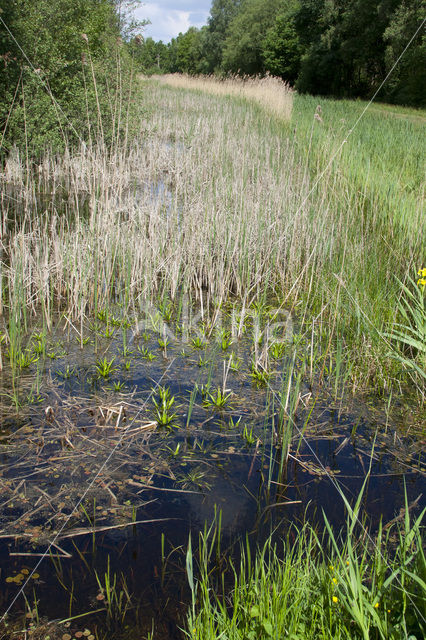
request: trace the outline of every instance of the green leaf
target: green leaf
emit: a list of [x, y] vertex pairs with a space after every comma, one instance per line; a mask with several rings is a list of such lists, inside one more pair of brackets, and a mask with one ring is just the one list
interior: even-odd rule
[[251, 618], [255, 618], [260, 616], [260, 612], [258, 607], [256, 606], [252, 606], [250, 610], [250, 616]]
[[273, 634], [273, 629], [272, 624], [268, 621], [266, 620], [262, 622], [262, 625], [265, 631], [271, 638]]

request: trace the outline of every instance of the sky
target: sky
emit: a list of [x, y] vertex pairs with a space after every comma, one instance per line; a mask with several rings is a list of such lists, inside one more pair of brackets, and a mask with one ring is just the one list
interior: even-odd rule
[[145, 37], [151, 37], [156, 41], [161, 40], [166, 43], [181, 32], [186, 32], [190, 26], [200, 27], [206, 24], [210, 9], [211, 4], [211, 0], [158, 0], [153, 2], [144, 2], [143, 6], [139, 8], [135, 11], [135, 16], [139, 19], [144, 19], [148, 18], [152, 23], [145, 28], [143, 33]]

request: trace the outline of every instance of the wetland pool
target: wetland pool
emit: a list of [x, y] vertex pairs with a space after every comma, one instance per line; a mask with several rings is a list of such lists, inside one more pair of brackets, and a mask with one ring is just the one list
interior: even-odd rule
[[[100, 638], [147, 638], [154, 620], [155, 638], [179, 638], [190, 597], [185, 574], [185, 554], [190, 532], [194, 546], [204, 526], [220, 522], [222, 549], [228, 549], [247, 534], [254, 547], [272, 533], [278, 538], [307, 520], [323, 527], [322, 511], [337, 530], [345, 523], [345, 509], [339, 490], [353, 503], [370, 471], [362, 505], [372, 529], [397, 517], [404, 506], [404, 490], [414, 511], [422, 506], [425, 482], [421, 424], [413, 431], [391, 421], [384, 408], [331, 390], [331, 385], [314, 386], [291, 342], [283, 342], [265, 362], [259, 340], [254, 342], [249, 330], [236, 337], [229, 331], [174, 339], [158, 328], [136, 332], [129, 322], [110, 319], [101, 313], [96, 323], [81, 336], [66, 321], [49, 335], [34, 331], [22, 352], [24, 359], [13, 377], [6, 362], [2, 375], [3, 404], [0, 437], [0, 507], [1, 611], [21, 612], [37, 610], [37, 615], [53, 620], [74, 619], [62, 628], [73, 637], [87, 629]], [[122, 595], [119, 623], [108, 618], [104, 609], [108, 579]]]

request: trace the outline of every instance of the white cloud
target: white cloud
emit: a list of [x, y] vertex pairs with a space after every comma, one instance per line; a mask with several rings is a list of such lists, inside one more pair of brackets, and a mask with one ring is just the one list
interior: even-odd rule
[[205, 2], [196, 2], [189, 0], [181, 0], [179, 3], [171, 0], [160, 0], [159, 2], [153, 3], [144, 3], [143, 6], [136, 10], [135, 15], [137, 19], [148, 19], [152, 22], [144, 30], [144, 36], [168, 42], [175, 37], [181, 32], [186, 32], [190, 26], [200, 27], [206, 23], [209, 12], [210, 0], [205, 0]]

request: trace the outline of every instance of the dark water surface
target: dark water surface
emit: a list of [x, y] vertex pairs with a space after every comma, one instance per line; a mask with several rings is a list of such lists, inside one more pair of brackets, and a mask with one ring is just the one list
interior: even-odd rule
[[[24, 589], [30, 605], [36, 597], [40, 615], [57, 620], [99, 609], [103, 603], [99, 598], [109, 564], [110, 578], [116, 577], [117, 590], [128, 590], [134, 606], [119, 629], [105, 625], [104, 611], [72, 622], [71, 629], [102, 628], [105, 637], [118, 638], [128, 624], [128, 637], [144, 637], [155, 619], [156, 638], [181, 638], [180, 627], [189, 598], [184, 570], [188, 536], [191, 531], [194, 546], [205, 525], [220, 517], [223, 550], [248, 532], [254, 545], [274, 531], [276, 536], [285, 535], [292, 523], [300, 525], [307, 519], [323, 527], [322, 509], [336, 529], [344, 525], [345, 512], [340, 490], [353, 503], [371, 466], [363, 503], [373, 530], [381, 518], [385, 524], [397, 516], [404, 505], [404, 488], [411, 503], [425, 491], [423, 448], [418, 432], [408, 433], [401, 425], [389, 423], [385, 411], [362, 402], [333, 397], [324, 386], [319, 393], [303, 378], [291, 437], [290, 456], [286, 462], [278, 429], [281, 391], [288, 387], [289, 354], [270, 362], [273, 373], [267, 386], [257, 386], [249, 374], [253, 344], [244, 337], [224, 351], [214, 342], [201, 349], [175, 341], [162, 350], [154, 332], [132, 340], [132, 331], [117, 328], [112, 338], [98, 337], [97, 355], [91, 340], [81, 351], [73, 335], [69, 342], [61, 332], [50, 336], [46, 352], [59, 357], [41, 358], [22, 370], [14, 388], [7, 368], [3, 374], [2, 384], [7, 406], [12, 395], [23, 404], [17, 415], [5, 405], [0, 434], [0, 505], [1, 611], [6, 610], [43, 554], [48, 553]], [[170, 428], [152, 425], [156, 382], [168, 388], [175, 401], [170, 411], [177, 414]], [[203, 388], [214, 394], [217, 387], [231, 394], [225, 409], [204, 406]], [[105, 357], [116, 368], [105, 381], [96, 375], [95, 360]], [[240, 360], [239, 371], [229, 370], [227, 360], [232, 351]], [[24, 610], [25, 604], [20, 596], [13, 610]], [[151, 361], [146, 358], [147, 351], [156, 357]]]

